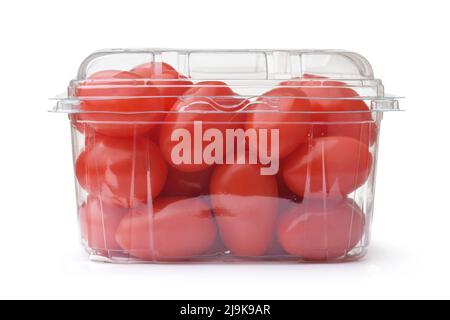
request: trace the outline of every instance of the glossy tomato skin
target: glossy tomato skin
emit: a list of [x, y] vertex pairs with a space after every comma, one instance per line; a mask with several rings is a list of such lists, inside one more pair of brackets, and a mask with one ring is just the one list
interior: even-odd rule
[[139, 204], [146, 203], [150, 199], [154, 198], [161, 192], [167, 177], [167, 167], [157, 146], [146, 137], [120, 138], [96, 135], [84, 151], [79, 155], [75, 165], [77, 179], [81, 186], [91, 194], [101, 197], [102, 201], [128, 208]]
[[132, 256], [145, 260], [154, 261], [184, 260], [204, 254], [215, 242], [217, 231], [210, 209], [207, 204], [196, 198], [172, 197], [164, 197], [157, 200], [153, 207], [147, 206], [131, 209], [121, 222], [117, 230], [116, 239], [120, 246]]
[[358, 93], [351, 88], [345, 87], [345, 83], [337, 81], [332, 81], [324, 79], [318, 80], [321, 77], [316, 77], [312, 80], [293, 80], [284, 82], [280, 85], [289, 86], [301, 86], [302, 93], [309, 99], [310, 105], [305, 107], [303, 110], [309, 112], [318, 112], [307, 114], [313, 126], [313, 131], [312, 135], [315, 137], [338, 136], [346, 136], [356, 139], [365, 144], [372, 145], [377, 138], [378, 128], [366, 103], [360, 99]]
[[219, 228], [221, 237], [225, 245], [235, 256], [260, 256], [265, 254], [272, 241], [278, 203], [278, 190], [276, 178], [272, 176], [260, 174], [260, 165], [219, 165], [214, 170], [210, 188], [212, 205]]
[[[236, 95], [225, 83], [217, 81], [206, 81], [198, 83], [192, 88], [185, 92], [184, 98], [180, 99], [174, 106], [165, 119], [160, 131], [160, 147], [165, 160], [177, 170], [185, 172], [196, 172], [208, 169], [212, 165], [205, 162], [203, 158], [197, 164], [194, 160], [194, 154], [199, 153], [202, 158], [204, 149], [210, 142], [201, 141], [198, 145], [194, 142], [199, 133], [202, 137], [204, 132], [210, 129], [219, 130], [224, 137], [226, 129], [231, 129], [242, 128], [245, 121], [245, 115], [234, 111], [236, 106], [242, 105], [245, 99], [235, 98]], [[190, 152], [192, 161], [180, 163], [175, 163], [172, 158], [172, 153], [175, 147], [185, 140], [181, 139], [173, 141], [172, 135], [180, 130], [187, 132], [190, 139]], [[201, 123], [202, 127], [202, 132], [196, 132], [195, 123]], [[222, 112], [217, 112], [217, 110], [222, 110]]]
[[[85, 83], [80, 83], [77, 88], [75, 94], [81, 100], [80, 105], [80, 113], [71, 115], [71, 119], [75, 122], [77, 127], [80, 131], [87, 126], [92, 128], [97, 132], [106, 135], [121, 137], [128, 137], [145, 133], [152, 129], [158, 121], [162, 120], [164, 116], [162, 112], [166, 110], [158, 89], [150, 86], [146, 86], [144, 80], [138, 75], [132, 72], [113, 70], [105, 70], [91, 75]], [[155, 113], [148, 113], [152, 111]]]
[[369, 176], [372, 168], [373, 158], [367, 145], [361, 143], [357, 140], [346, 137], [326, 137], [310, 140], [312, 142], [301, 147], [287, 158], [282, 167], [282, 172], [285, 183], [294, 193], [303, 198], [315, 198], [344, 197], [365, 183]]
[[150, 62], [133, 68], [130, 72], [137, 74], [143, 78], [148, 79], [156, 79], [151, 81], [146, 81], [147, 84], [157, 86], [157, 87], [164, 102], [166, 110], [170, 110], [177, 101], [179, 96], [181, 96], [194, 84], [185, 77], [179, 74], [173, 67], [166, 63], [156, 62]]
[[299, 257], [305, 260], [316, 261], [322, 261], [331, 260], [343, 257], [357, 245], [364, 235], [365, 218], [364, 214], [354, 201], [349, 199], [341, 200], [313, 201], [306, 201], [300, 204], [297, 204], [283, 214], [278, 221], [277, 232], [279, 242], [286, 252], [294, 256]]
[[[247, 110], [252, 112], [248, 113], [247, 117], [246, 128], [261, 129], [266, 129], [270, 130], [275, 129], [279, 129], [279, 158], [283, 159], [295, 150], [297, 147], [306, 142], [312, 128], [305, 114], [295, 113], [303, 110], [309, 106], [309, 100], [298, 98], [306, 96], [300, 89], [290, 88], [284, 88], [280, 87], [272, 90], [266, 93], [258, 99], [256, 103], [252, 104]], [[279, 113], [269, 111], [278, 110]]]
[[115, 236], [116, 230], [121, 220], [127, 212], [127, 209], [106, 203], [103, 203], [99, 197], [89, 196], [79, 209], [79, 219], [82, 239], [84, 239], [90, 249], [97, 250], [121, 250], [120, 246], [116, 243]]

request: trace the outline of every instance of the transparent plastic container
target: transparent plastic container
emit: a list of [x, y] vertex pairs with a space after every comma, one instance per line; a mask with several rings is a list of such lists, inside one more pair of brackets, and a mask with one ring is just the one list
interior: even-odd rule
[[374, 77], [372, 68], [365, 58], [353, 52], [321, 50], [213, 50], [118, 49], [95, 52], [82, 63], [76, 78], [70, 82], [67, 95], [56, 98], [55, 112], [68, 113], [71, 124], [79, 220], [82, 243], [92, 260], [114, 262], [270, 261], [321, 262], [354, 260], [363, 257], [369, 245], [374, 199], [378, 137], [383, 112], [398, 110], [398, 98], [385, 96], [382, 82]]

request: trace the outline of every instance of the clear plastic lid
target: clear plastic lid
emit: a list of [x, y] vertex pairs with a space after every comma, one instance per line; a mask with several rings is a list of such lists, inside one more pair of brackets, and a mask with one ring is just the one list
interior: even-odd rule
[[[357, 100], [366, 102], [368, 112], [399, 110], [398, 98], [386, 95], [381, 80], [375, 79], [372, 67], [366, 59], [357, 53], [344, 51], [322, 50], [181, 50], [159, 49], [115, 49], [94, 52], [82, 62], [76, 78], [70, 82], [67, 93], [56, 98], [55, 112], [78, 113], [103, 112], [110, 113], [187, 112], [194, 99], [197, 104], [199, 99], [213, 107], [212, 112], [236, 111], [244, 112], [267, 111], [267, 101], [271, 100], [269, 112], [281, 111], [276, 108], [278, 99], [306, 100], [349, 101]], [[340, 112], [339, 106], [346, 104], [338, 102], [336, 109], [327, 111]], [[297, 112], [319, 112], [306, 109]], [[172, 108], [175, 103], [178, 107]]]

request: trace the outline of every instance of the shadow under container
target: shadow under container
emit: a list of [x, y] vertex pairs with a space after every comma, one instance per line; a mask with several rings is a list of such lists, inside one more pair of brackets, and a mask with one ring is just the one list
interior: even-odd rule
[[68, 113], [71, 125], [79, 225], [82, 243], [92, 260], [121, 263], [273, 261], [300, 262], [334, 262], [355, 260], [364, 256], [369, 245], [374, 204], [375, 182], [379, 131], [384, 112], [398, 110], [398, 98], [385, 96], [382, 81], [375, 79], [370, 64], [358, 54], [342, 51], [288, 50], [198, 51], [149, 49], [96, 51], [82, 63], [76, 79], [71, 81], [66, 96], [58, 98], [54, 111]]

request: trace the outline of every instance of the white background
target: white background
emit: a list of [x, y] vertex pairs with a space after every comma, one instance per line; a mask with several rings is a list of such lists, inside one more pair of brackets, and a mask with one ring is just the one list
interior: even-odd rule
[[[285, 1], [281, 0], [175, 1], [92, 1], [16, 1], [0, 1], [0, 198], [0, 298], [238, 298], [291, 299], [310, 298], [450, 298], [450, 215], [449, 98], [449, 62], [448, 33], [450, 22], [447, 1]], [[66, 115], [46, 113], [52, 104], [46, 99], [64, 91], [82, 59], [92, 51], [110, 47], [250, 48], [343, 48], [361, 53], [371, 61], [377, 77], [384, 79], [387, 91], [408, 97], [401, 103], [406, 112], [385, 114], [381, 136], [373, 242], [369, 255], [362, 262], [334, 265], [145, 265], [123, 266], [88, 262], [78, 242], [69, 125]]]

